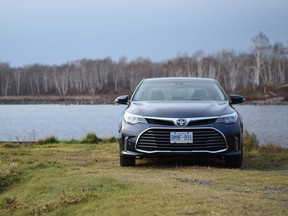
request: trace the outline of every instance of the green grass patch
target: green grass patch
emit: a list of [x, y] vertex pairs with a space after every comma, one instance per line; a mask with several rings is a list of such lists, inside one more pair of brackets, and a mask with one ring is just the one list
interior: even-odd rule
[[[7, 163], [0, 161], [0, 193], [7, 190], [7, 189], [19, 181], [18, 175], [20, 171], [20, 168], [18, 164], [14, 162], [9, 162]], [[5, 147], [7, 147], [6, 145]]]
[[119, 164], [118, 151], [118, 144], [101, 140], [98, 144], [84, 144], [77, 141], [72, 144], [64, 143], [37, 144], [18, 145], [12, 148], [0, 144], [0, 166], [1, 174], [0, 178], [4, 185], [0, 195], [0, 215], [288, 215], [288, 194], [288, 150], [272, 145], [268, 145], [245, 152], [243, 167], [239, 169], [226, 169], [222, 160], [179, 159], [153, 159], [137, 160], [137, 166], [121, 168]]
[[[61, 143], [70, 144], [90, 144], [109, 143], [117, 143], [118, 141], [116, 137], [100, 138], [94, 133], [92, 132], [90, 133], [88, 133], [84, 138], [79, 140], [75, 139], [67, 140], [61, 140]], [[38, 140], [37, 144], [56, 144], [60, 142], [56, 137], [53, 136]], [[4, 144], [8, 146], [8, 147], [11, 146], [10, 148], [16, 147], [20, 144], [9, 143]]]

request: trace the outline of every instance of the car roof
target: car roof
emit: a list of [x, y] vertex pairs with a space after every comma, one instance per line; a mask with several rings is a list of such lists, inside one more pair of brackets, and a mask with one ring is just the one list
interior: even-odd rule
[[218, 82], [214, 79], [210, 78], [206, 78], [190, 77], [160, 77], [158, 78], [151, 78], [143, 79], [143, 82], [158, 82], [175, 81], [188, 81], [205, 82]]

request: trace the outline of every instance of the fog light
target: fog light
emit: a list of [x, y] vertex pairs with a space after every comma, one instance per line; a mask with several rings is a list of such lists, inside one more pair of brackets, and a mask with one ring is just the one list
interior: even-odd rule
[[124, 147], [123, 145], [124, 151], [127, 151], [127, 145], [129, 137], [127, 135], [124, 139]]
[[239, 141], [238, 137], [235, 136], [234, 138], [235, 140], [235, 150], [238, 151], [239, 151]]

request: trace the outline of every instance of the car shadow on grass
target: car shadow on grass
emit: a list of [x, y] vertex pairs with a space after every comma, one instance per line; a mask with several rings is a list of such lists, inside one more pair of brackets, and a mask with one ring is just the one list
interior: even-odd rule
[[[225, 166], [225, 160], [222, 158], [199, 158], [147, 158], [140, 160], [136, 160], [136, 166], [145, 168], [149, 168], [153, 167], [158, 168], [163, 168], [184, 167], [191, 167], [189, 166], [198, 167], [220, 168], [224, 169], [229, 167]], [[287, 170], [288, 157], [280, 158], [274, 157], [276, 158], [268, 159], [260, 156], [258, 157], [248, 157], [244, 158], [241, 168], [238, 169], [243, 170], [260, 170], [264, 171], [277, 170]]]
[[136, 160], [136, 165], [140, 167], [147, 167], [151, 168], [152, 167], [163, 168], [184, 167], [194, 166], [197, 167], [210, 167], [221, 168], [225, 168], [225, 163], [223, 159], [215, 158], [187, 158], [180, 158], [176, 157], [170, 158], [171, 157], [167, 158], [147, 158], [140, 160]]

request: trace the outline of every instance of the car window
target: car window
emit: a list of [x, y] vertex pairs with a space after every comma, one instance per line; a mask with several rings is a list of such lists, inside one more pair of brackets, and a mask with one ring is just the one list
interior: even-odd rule
[[132, 100], [137, 101], [150, 101], [156, 100], [160, 101], [171, 100], [190, 100], [188, 101], [195, 100], [225, 100], [226, 98], [224, 94], [220, 88], [217, 83], [209, 82], [189, 82], [152, 82], [142, 83], [138, 88], [134, 95]]

